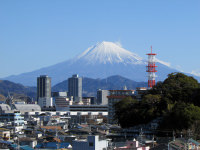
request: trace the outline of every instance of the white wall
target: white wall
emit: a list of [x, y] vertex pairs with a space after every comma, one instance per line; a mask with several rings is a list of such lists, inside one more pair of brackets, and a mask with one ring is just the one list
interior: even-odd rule
[[38, 105], [40, 105], [40, 107], [45, 107], [43, 106], [47, 107], [51, 106], [52, 108], [53, 104], [53, 100], [52, 97], [42, 97], [44, 98], [39, 98], [38, 101]]
[[[97, 136], [88, 136], [88, 137], [87, 141], [73, 141], [73, 142], [72, 146], [73, 150], [102, 150], [102, 149], [107, 147], [108, 146], [108, 142], [105, 140], [103, 140], [99, 141], [99, 136], [95, 135]], [[91, 146], [90, 144], [91, 142]]]

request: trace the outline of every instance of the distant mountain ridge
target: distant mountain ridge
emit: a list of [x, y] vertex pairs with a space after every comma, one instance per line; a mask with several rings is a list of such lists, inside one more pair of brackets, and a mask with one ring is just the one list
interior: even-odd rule
[[36, 89], [35, 87], [31, 87], [23, 86], [22, 84], [18, 84], [7, 80], [0, 80], [0, 94], [5, 96], [6, 98], [8, 95], [8, 93], [13, 94], [22, 94], [26, 96], [28, 96], [34, 98], [36, 97]]
[[[131, 80], [118, 75], [114, 76], [113, 76], [103, 79], [94, 79], [85, 77], [82, 79], [83, 91], [83, 96], [96, 96], [97, 91], [98, 89], [107, 90], [122, 90], [125, 85], [127, 87], [127, 89], [131, 89], [133, 90], [137, 88], [135, 87], [147, 87], [147, 82], [139, 82], [133, 81]], [[52, 91], [67, 91], [68, 89], [68, 81], [66, 80], [52, 87]]]
[[[4, 79], [25, 85], [32, 86], [36, 86], [36, 78], [41, 75], [47, 75], [52, 78], [52, 85], [55, 85], [69, 78], [73, 74], [79, 74], [80, 77], [98, 78], [102, 79], [110, 76], [119, 75], [132, 80], [139, 82], [146, 82], [147, 78], [146, 67], [147, 63], [146, 59], [143, 59], [136, 54], [127, 50], [123, 48], [118, 44], [111, 42], [106, 42], [104, 41], [102, 42], [90, 47], [81, 54], [72, 59], [47, 67], [36, 70], [31, 72], [25, 73], [18, 75], [10, 76]], [[174, 72], [178, 71], [172, 68], [171, 68], [164, 62], [157, 59], [157, 64], [156, 62], [158, 72], [155, 74], [158, 76], [155, 81], [162, 81], [166, 78], [168, 74]]]
[[[98, 89], [108, 90], [121, 89], [125, 86], [128, 88], [126, 89], [134, 89], [137, 87], [146, 87], [148, 83], [144, 82], [136, 82], [126, 78], [119, 76], [115, 75], [117, 76], [113, 76], [103, 79], [94, 79], [86, 77], [83, 78], [83, 96], [96, 96], [96, 93]], [[0, 94], [5, 96], [5, 98], [8, 94], [8, 92], [12, 94], [22, 94], [26, 96], [28, 96], [35, 99], [37, 94], [36, 87], [30, 87], [24, 86], [21, 84], [16, 84], [16, 83], [5, 80], [0, 80]], [[52, 91], [56, 92], [57, 91], [67, 91], [68, 89], [68, 81], [66, 80], [64, 81], [59, 83], [52, 87]]]

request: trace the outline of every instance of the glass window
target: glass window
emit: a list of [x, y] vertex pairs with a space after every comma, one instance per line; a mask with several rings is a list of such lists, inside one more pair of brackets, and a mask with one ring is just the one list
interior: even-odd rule
[[92, 147], [93, 146], [93, 142], [89, 142], [89, 146]]

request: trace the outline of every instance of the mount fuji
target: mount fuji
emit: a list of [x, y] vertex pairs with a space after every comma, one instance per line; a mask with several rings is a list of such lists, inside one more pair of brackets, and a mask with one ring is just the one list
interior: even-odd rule
[[[104, 41], [102, 42], [90, 47], [81, 54], [72, 59], [44, 68], [30, 72], [17, 75], [10, 76], [4, 79], [8, 80], [25, 85], [32, 86], [36, 86], [36, 78], [41, 75], [47, 75], [52, 78], [52, 86], [60, 82], [65, 80], [70, 77], [74, 74], [78, 74], [82, 77], [99, 78], [104, 78], [115, 75], [119, 75], [139, 82], [142, 81], [147, 81], [147, 76], [146, 69], [147, 61], [136, 54], [125, 49], [118, 43], [108, 42]], [[173, 72], [177, 72], [177, 70], [170, 68], [167, 64], [160, 60], [156, 59], [157, 68], [158, 72], [155, 74], [158, 76], [155, 81], [162, 81], [166, 78], [168, 74]]]

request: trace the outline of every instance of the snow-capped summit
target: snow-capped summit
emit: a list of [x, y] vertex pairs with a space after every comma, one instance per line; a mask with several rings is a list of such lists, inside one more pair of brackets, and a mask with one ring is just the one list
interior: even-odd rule
[[107, 63], [113, 64], [117, 63], [130, 64], [142, 64], [143, 62], [142, 58], [131, 52], [121, 47], [122, 46], [118, 43], [116, 43], [104, 41], [102, 42], [90, 47], [81, 54], [74, 59], [75, 63], [77, 61], [86, 61], [87, 64], [109, 64]]

